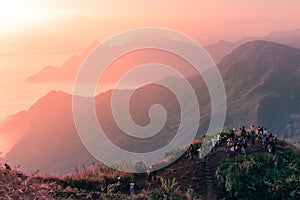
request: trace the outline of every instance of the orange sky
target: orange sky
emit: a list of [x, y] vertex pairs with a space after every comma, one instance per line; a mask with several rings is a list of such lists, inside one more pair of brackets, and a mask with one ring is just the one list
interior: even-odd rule
[[47, 53], [60, 52], [79, 52], [95, 39], [101, 40], [119, 32], [128, 29], [144, 26], [160, 26], [174, 29], [185, 33], [193, 37], [203, 44], [207, 44], [215, 42], [221, 39], [228, 40], [236, 40], [246, 36], [261, 36], [277, 29], [284, 30], [292, 30], [300, 27], [300, 15], [298, 14], [300, 6], [300, 1], [260, 0], [245, 1], [235, 0], [218, 1], [214, 0], [194, 0], [188, 1], [166, 0], [162, 1], [155, 0], [151, 1], [141, 0], [117, 1], [113, 0], [107, 1], [91, 0], [87, 1], [75, 0], [58, 0], [44, 1], [32, 0], [22, 1], [13, 0], [1, 3], [0, 12], [0, 40], [9, 47], [4, 50], [1, 44], [0, 54], [9, 53], [15, 53], [25, 49], [31, 52], [43, 52]]
[[[117, 0], [86, 0], [9, 0], [1, 2], [0, 9], [0, 122], [7, 116], [28, 108], [37, 100], [51, 90], [70, 90], [73, 86], [60, 84], [35, 84], [23, 82], [27, 77], [37, 72], [47, 65], [60, 66], [62, 62], [72, 55], [81, 53], [95, 40], [102, 41], [110, 36], [126, 30], [141, 27], [157, 26], [173, 29], [189, 35], [203, 45], [211, 44], [220, 40], [234, 41], [246, 36], [263, 36], [275, 30], [291, 30], [300, 28], [300, 17], [299, 13], [300, 1], [292, 0], [253, 0], [249, 1], [241, 0], [191, 0], [187, 1], [171, 0]], [[3, 146], [4, 139], [0, 137], [0, 146]]]
[[[27, 108], [50, 89], [61, 89], [39, 85], [27, 85], [23, 82], [27, 76], [37, 72], [47, 65], [60, 66], [63, 61], [72, 55], [81, 53], [95, 40], [102, 41], [110, 36], [129, 29], [146, 26], [157, 26], [169, 28], [182, 32], [192, 37], [202, 44], [210, 44], [221, 40], [237, 40], [246, 36], [262, 36], [274, 30], [291, 30], [300, 28], [300, 17], [299, 13], [300, 1], [290, 0], [285, 1], [277, 0], [254, 0], [250, 1], [234, 0], [219, 1], [215, 0], [192, 0], [188, 1], [170, 0], [133, 0], [123, 1], [109, 0], [105, 1], [97, 0], [84, 1], [80, 0], [29, 0], [23, 1], [17, 0], [1, 1], [0, 10], [0, 112], [3, 115], [8, 113], [12, 114], [21, 109]], [[13, 99], [19, 99], [15, 103]]]

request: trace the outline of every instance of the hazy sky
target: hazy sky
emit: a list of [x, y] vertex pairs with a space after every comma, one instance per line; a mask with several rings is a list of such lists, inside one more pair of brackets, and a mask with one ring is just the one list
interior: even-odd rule
[[192, 0], [188, 1], [166, 0], [155, 0], [151, 1], [141, 0], [130, 0], [126, 1], [116, 0], [103, 1], [99, 0], [90, 0], [86, 1], [78, 0], [53, 0], [49, 1], [31, 0], [22, 1], [16, 0], [5, 1], [1, 1], [0, 12], [0, 38], [2, 43], [6, 44], [6, 49], [0, 48], [0, 54], [9, 53], [17, 53], [20, 48], [29, 52], [68, 52], [73, 50], [73, 52], [79, 52], [94, 40], [101, 40], [119, 32], [128, 29], [145, 26], [158, 26], [170, 28], [180, 31], [191, 36], [196, 39], [202, 44], [207, 44], [215, 42], [221, 39], [228, 40], [236, 40], [246, 36], [261, 36], [275, 30], [292, 30], [300, 27], [300, 14], [299, 16], [300, 1], [290, 0], [285, 1], [275, 0], [254, 0], [250, 1], [236, 0], [217, 1], [215, 0]]
[[[72, 55], [81, 53], [95, 40], [101, 41], [119, 32], [134, 28], [154, 26], [170, 28], [186, 34], [197, 40], [202, 45], [210, 44], [222, 40], [234, 41], [246, 36], [263, 36], [275, 30], [291, 30], [300, 28], [300, 1], [294, 0], [253, 0], [249, 1], [241, 0], [191, 0], [187, 1], [171, 0], [105, 0], [13, 0], [0, 0], [0, 122], [8, 115], [27, 109], [41, 97], [53, 89], [67, 91], [72, 89], [71, 85], [57, 84], [33, 84], [24, 82], [26, 77], [37, 72], [47, 65], [60, 66], [62, 62]], [[0, 137], [0, 147], [6, 142]]]
[[125, 0], [109, 0], [105, 1], [95, 0], [1, 0], [0, 7], [0, 114], [0, 121], [3, 116], [14, 113], [30, 106], [42, 95], [53, 89], [61, 90], [63, 85], [57, 85], [57, 87], [24, 83], [27, 76], [37, 72], [47, 65], [60, 66], [62, 62], [72, 55], [81, 53], [95, 40], [101, 41], [119, 32], [139, 27], [156, 26], [170, 28], [184, 33], [194, 38], [203, 45], [213, 43], [222, 39], [234, 41], [246, 36], [262, 36], [276, 30], [291, 30], [300, 28], [300, 1], [292, 0], [281, 1], [277, 0], [253, 0], [249, 1], [241, 0], [191, 0], [187, 1], [171, 0]]

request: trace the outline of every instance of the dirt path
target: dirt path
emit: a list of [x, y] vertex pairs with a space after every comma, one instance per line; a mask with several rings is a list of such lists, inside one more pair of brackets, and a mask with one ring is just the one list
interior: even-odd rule
[[[216, 195], [220, 192], [216, 187], [216, 181], [215, 174], [218, 166], [221, 159], [232, 156], [238, 155], [240, 153], [226, 153], [225, 147], [219, 147], [217, 152], [209, 154], [206, 158], [206, 160], [200, 160], [197, 155], [194, 155], [193, 159], [190, 159], [185, 156], [183, 156], [169, 166], [157, 172], [158, 177], [162, 177], [172, 179], [175, 177], [181, 188], [180, 190], [184, 192], [188, 190], [186, 189], [192, 188], [197, 195], [201, 196], [202, 199], [207, 200], [211, 200], [218, 199], [218, 195]], [[250, 144], [248, 145], [247, 152], [249, 154], [255, 152], [263, 152], [264, 150], [260, 144], [256, 143], [254, 145]], [[149, 189], [157, 188], [160, 186], [158, 182], [154, 182]], [[142, 182], [145, 184], [145, 181]]]

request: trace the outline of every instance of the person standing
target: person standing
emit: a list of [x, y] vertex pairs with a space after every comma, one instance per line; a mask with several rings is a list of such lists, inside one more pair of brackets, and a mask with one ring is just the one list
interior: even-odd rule
[[203, 157], [203, 151], [202, 147], [201, 147], [197, 149], [199, 158], [200, 159], [204, 158]]
[[133, 179], [132, 179], [129, 185], [130, 187], [130, 195], [134, 195], [134, 190], [135, 184]]
[[117, 189], [117, 193], [121, 193], [121, 178], [122, 177], [118, 176], [116, 184]]
[[251, 125], [250, 128], [250, 137], [253, 145], [255, 142], [255, 130], [256, 130], [254, 125]]
[[150, 166], [147, 170], [147, 172], [148, 184], [151, 185], [152, 177], [152, 166]]
[[243, 139], [242, 145], [241, 152], [243, 155], [246, 155], [247, 143], [247, 139], [245, 139], [247, 138]]
[[241, 136], [244, 138], [248, 137], [247, 136], [247, 133], [244, 125], [241, 129], [240, 127], [241, 132]]
[[194, 148], [193, 144], [190, 144], [188, 151], [189, 149], [189, 159], [192, 159], [193, 158]]

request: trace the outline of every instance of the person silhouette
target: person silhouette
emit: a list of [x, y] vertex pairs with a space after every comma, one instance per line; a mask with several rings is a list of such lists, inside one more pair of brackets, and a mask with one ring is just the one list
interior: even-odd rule
[[188, 151], [189, 149], [189, 159], [192, 159], [193, 158], [194, 148], [193, 144], [190, 144]]

